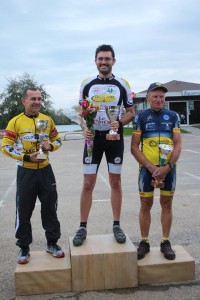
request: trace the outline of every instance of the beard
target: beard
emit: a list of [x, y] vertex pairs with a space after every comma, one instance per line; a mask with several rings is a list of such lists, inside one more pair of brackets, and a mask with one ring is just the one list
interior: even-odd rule
[[100, 74], [107, 75], [111, 72], [108, 70], [108, 69], [106, 70], [99, 71], [102, 73]]
[[98, 67], [98, 71], [103, 75], [105, 76], [111, 73], [112, 71], [112, 67], [110, 66], [105, 66], [108, 68], [104, 69], [100, 68], [102, 67]]

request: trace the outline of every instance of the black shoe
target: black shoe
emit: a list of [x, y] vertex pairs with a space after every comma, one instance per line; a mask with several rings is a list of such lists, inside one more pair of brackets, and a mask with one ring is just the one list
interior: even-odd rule
[[119, 225], [114, 225], [113, 227], [113, 231], [115, 238], [118, 243], [125, 243], [126, 241], [126, 236]]
[[87, 234], [87, 229], [84, 227], [80, 227], [76, 233], [76, 234], [73, 239], [73, 245], [76, 246], [81, 246], [86, 238]]
[[165, 258], [169, 260], [174, 260], [176, 257], [175, 252], [172, 250], [170, 241], [168, 240], [163, 241], [165, 242], [161, 242], [160, 246], [160, 250], [164, 255]]
[[30, 248], [28, 247], [24, 248], [21, 248], [21, 249], [18, 255], [17, 259], [17, 263], [20, 264], [27, 264], [29, 262], [30, 252]]
[[148, 252], [150, 252], [150, 244], [146, 242], [143, 240], [139, 243], [139, 246], [137, 250], [137, 256], [138, 260], [143, 259]]
[[61, 258], [65, 256], [64, 252], [61, 248], [60, 246], [59, 246], [55, 243], [49, 243], [51, 244], [47, 244], [47, 247], [46, 252], [47, 252], [53, 255], [53, 257], [57, 258]]

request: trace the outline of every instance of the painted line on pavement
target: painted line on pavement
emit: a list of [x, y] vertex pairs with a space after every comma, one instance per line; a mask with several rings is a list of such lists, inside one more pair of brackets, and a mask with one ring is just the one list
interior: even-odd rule
[[200, 152], [195, 151], [191, 150], [190, 150], [185, 149], [181, 151], [189, 152], [197, 154], [200, 154]]
[[13, 187], [16, 183], [16, 178], [15, 178], [8, 188], [6, 192], [4, 193], [3, 198], [4, 199], [0, 200], [0, 207], [4, 207], [6, 205], [2, 205], [6, 200], [6, 199], [8, 196]]
[[104, 199], [100, 200], [101, 199], [97, 200], [93, 200], [93, 202], [107, 202], [111, 200], [109, 199]]
[[[109, 189], [110, 187], [110, 186], [107, 179], [99, 172], [99, 175], [101, 179], [105, 184]], [[101, 199], [103, 200], [98, 199], [97, 200], [93, 200], [93, 202], [107, 202], [111, 200], [109, 199]]]
[[99, 175], [102, 180], [106, 185], [109, 189], [110, 187], [110, 186], [107, 179], [99, 172]]
[[0, 207], [4, 207], [6, 205], [3, 205], [3, 204], [5, 200], [0, 200]]
[[185, 172], [183, 173], [191, 177], [198, 179], [200, 179], [200, 176], [197, 176], [187, 172]]

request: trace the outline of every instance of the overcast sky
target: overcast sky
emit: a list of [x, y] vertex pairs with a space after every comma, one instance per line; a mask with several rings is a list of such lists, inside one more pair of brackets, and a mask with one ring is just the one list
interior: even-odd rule
[[111, 44], [114, 48], [116, 55], [116, 63], [113, 69], [113, 73], [128, 80], [132, 90], [136, 93], [146, 89], [150, 83], [157, 81], [164, 83], [173, 80], [177, 80], [200, 83], [200, 0], [194, 0], [117, 0], [13, 0], [1, 1], [0, 16], [0, 94], [6, 87], [9, 79], [17, 79], [26, 72], [34, 78], [39, 84], [43, 84], [45, 89], [51, 96], [51, 100], [55, 109], [70, 107], [78, 103], [80, 85], [83, 79], [97, 74], [96, 66], [94, 62], [94, 55], [96, 47], [101, 44]]

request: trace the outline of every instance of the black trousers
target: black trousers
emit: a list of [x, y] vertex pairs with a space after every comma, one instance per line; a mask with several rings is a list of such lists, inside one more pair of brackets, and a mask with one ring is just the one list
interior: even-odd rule
[[38, 197], [41, 203], [41, 213], [42, 225], [45, 231], [46, 238], [48, 243], [55, 242], [55, 244], [60, 237], [60, 224], [57, 217], [57, 194], [55, 177], [52, 169], [50, 164], [46, 167], [41, 169], [30, 169], [24, 168], [19, 166], [17, 172], [17, 180], [16, 203], [16, 220], [15, 225], [16, 233], [15, 235], [17, 239], [16, 245], [22, 248], [29, 246], [32, 242], [32, 235], [31, 218], [35, 205], [37, 197]]

